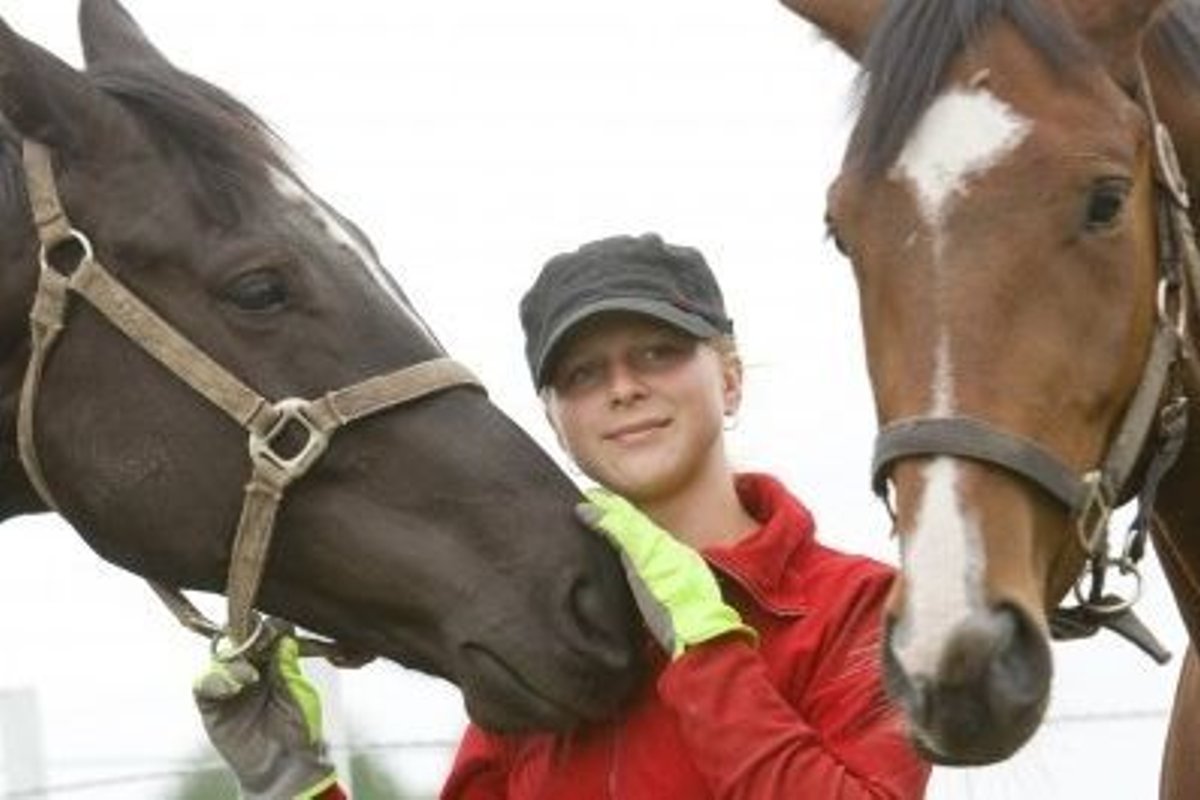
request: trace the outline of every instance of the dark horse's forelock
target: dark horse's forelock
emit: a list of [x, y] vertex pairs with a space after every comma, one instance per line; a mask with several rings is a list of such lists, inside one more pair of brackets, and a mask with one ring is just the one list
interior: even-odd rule
[[181, 188], [199, 213], [218, 226], [235, 225], [262, 189], [268, 169], [276, 170], [303, 185], [286, 161], [284, 145], [266, 123], [243, 104], [219, 88], [186, 73], [171, 69], [142, 71], [114, 68], [88, 72], [91, 79], [141, 121], [145, 133], [180, 173], [176, 179], [185, 182]]
[[[88, 73], [95, 83], [140, 120], [146, 135], [179, 172], [180, 187], [192, 201], [198, 214], [219, 226], [235, 225], [263, 187], [268, 169], [274, 169], [303, 185], [285, 158], [286, 148], [269, 126], [250, 109], [219, 88], [186, 73], [169, 68], [150, 71], [109, 68]], [[12, 209], [25, 201], [19, 137], [0, 116], [0, 209]]]
[[1181, 69], [1183, 77], [1200, 87], [1200, 3], [1196, 0], [1177, 0], [1167, 11], [1151, 33], [1171, 56], [1177, 67]]
[[912, 130], [942, 88], [946, 72], [951, 62], [975, 41], [988, 24], [1002, 17], [1012, 22], [1025, 38], [1057, 70], [1093, 59], [1088, 45], [1074, 32], [1067, 21], [1034, 0], [892, 0], [875, 27], [863, 57], [859, 83], [863, 90], [861, 110], [855, 132], [856, 150], [868, 175], [877, 176], [894, 162]]

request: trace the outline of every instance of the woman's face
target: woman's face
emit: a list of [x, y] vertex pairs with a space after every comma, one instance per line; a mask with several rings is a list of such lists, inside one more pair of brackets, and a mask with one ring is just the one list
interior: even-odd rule
[[679, 492], [718, 460], [724, 468], [723, 417], [734, 412], [740, 399], [741, 375], [734, 359], [723, 358], [717, 351], [675, 328], [643, 315], [617, 313], [600, 315], [581, 324], [562, 346], [552, 371], [546, 399], [547, 415], [565, 449], [588, 477], [635, 502], [657, 501]]

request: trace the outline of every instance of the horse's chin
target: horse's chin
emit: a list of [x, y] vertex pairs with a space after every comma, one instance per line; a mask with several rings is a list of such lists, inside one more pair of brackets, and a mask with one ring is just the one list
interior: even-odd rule
[[458, 676], [468, 713], [473, 722], [487, 730], [503, 733], [518, 733], [534, 731], [566, 731], [601, 716], [598, 709], [583, 706], [565, 697], [551, 697], [547, 691], [535, 686], [498, 656], [485, 648], [474, 645], [463, 645], [463, 673]]

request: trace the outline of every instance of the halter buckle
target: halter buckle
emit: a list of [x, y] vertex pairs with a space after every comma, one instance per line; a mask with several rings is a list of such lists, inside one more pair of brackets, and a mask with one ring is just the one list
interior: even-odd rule
[[1085, 552], [1090, 556], [1095, 556], [1106, 547], [1108, 524], [1113, 508], [1109, 493], [1105, 486], [1103, 472], [1099, 469], [1090, 471], [1081, 477], [1081, 481], [1085, 489], [1084, 498], [1076, 515], [1076, 532]]
[[[272, 406], [278, 417], [265, 434], [252, 430], [249, 437], [249, 455], [256, 467], [266, 467], [275, 472], [282, 485], [286, 485], [303, 475], [324, 452], [328, 445], [330, 436], [311, 419], [307, 412], [312, 404], [303, 398], [285, 398]], [[300, 425], [306, 433], [306, 440], [298, 452], [290, 456], [283, 455], [274, 448], [291, 422]]]
[[1154, 129], [1155, 143], [1158, 157], [1157, 162], [1161, 179], [1180, 208], [1188, 209], [1190, 205], [1186, 179], [1183, 177], [1172, 138], [1168, 129], [1162, 122], [1156, 122]]

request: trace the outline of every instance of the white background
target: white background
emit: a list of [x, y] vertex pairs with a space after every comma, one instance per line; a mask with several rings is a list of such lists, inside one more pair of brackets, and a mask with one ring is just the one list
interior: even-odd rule
[[[540, 265], [551, 254], [605, 234], [651, 231], [702, 248], [721, 277], [749, 366], [747, 403], [731, 439], [739, 465], [778, 472], [815, 510], [826, 542], [894, 562], [887, 521], [866, 487], [873, 413], [863, 365], [851, 271], [823, 239], [824, 189], [837, 170], [847, 130], [853, 65], [774, 1], [720, 3], [677, 0], [481, 0], [317, 3], [277, 0], [137, 1], [127, 5], [161, 49], [180, 65], [234, 92], [263, 114], [288, 139], [312, 185], [371, 235], [395, 275], [452, 353], [481, 373], [497, 403], [552, 449], [526, 376], [515, 304]], [[62, 522], [42, 518], [12, 520], [0, 528], [0, 689], [37, 689], [52, 784], [60, 786], [170, 771], [205, 753], [189, 696], [190, 679], [205, 660], [205, 645], [180, 629], [138, 580], [103, 563]], [[1162, 669], [1114, 638], [1056, 647], [1055, 699], [1044, 731], [1011, 762], [992, 769], [936, 772], [931, 798], [1145, 798], [1154, 797], [1165, 717], [1179, 660]], [[465, 720], [454, 688], [393, 666], [371, 666], [340, 681], [348, 730], [424, 792], [436, 792], [449, 754], [436, 748], [398, 749], [402, 741], [454, 740]], [[27, 36], [78, 65], [74, 4], [65, 0], [0, 0], [0, 16]], [[1178, 654], [1184, 640], [1160, 574], [1152, 572], [1142, 612]], [[169, 782], [149, 780], [45, 795], [96, 800], [167, 797]]]

